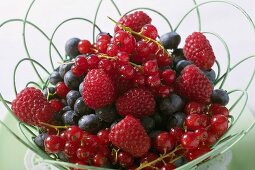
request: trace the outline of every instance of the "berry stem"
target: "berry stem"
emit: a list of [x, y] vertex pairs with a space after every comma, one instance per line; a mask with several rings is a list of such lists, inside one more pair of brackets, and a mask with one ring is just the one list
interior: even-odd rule
[[[110, 17], [108, 15], [108, 18], [118, 26], [124, 30], [128, 32], [138, 36], [144, 39], [145, 40], [147, 41], [145, 42], [154, 42], [159, 48], [160, 49], [161, 49], [167, 54], [170, 56], [169, 52], [163, 47], [161, 43], [155, 40], [141, 34], [132, 30], [132, 29], [121, 24], [117, 22]], [[155, 53], [157, 54], [160, 50], [159, 50]]]
[[[157, 164], [156, 163], [161, 161], [168, 157], [175, 155], [175, 152], [183, 148], [179, 145], [173, 150], [173, 151], [167, 154], [161, 155], [160, 156], [160, 157], [150, 162], [146, 162], [141, 164], [140, 165], [137, 169], [136, 167], [136, 170], [140, 170], [147, 167], [151, 167], [153, 164]], [[172, 159], [171, 162], [173, 161]]]
[[53, 128], [57, 131], [57, 136], [59, 133], [59, 129], [66, 129], [69, 127], [67, 126], [57, 126], [46, 123], [42, 122], [39, 123], [48, 127]]

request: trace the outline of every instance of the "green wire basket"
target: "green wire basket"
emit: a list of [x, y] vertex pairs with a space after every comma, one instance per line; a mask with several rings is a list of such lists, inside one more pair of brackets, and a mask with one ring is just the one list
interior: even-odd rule
[[[101, 32], [100, 28], [97, 24], [97, 20], [103, 0], [98, 0], [98, 5], [92, 20], [85, 18], [77, 17], [64, 20], [55, 28], [50, 37], [39, 27], [28, 19], [31, 10], [36, 3], [36, 0], [33, 0], [29, 6], [24, 19], [9, 19], [0, 24], [0, 29], [6, 25], [15, 22], [21, 22], [23, 26], [22, 31], [23, 44], [27, 57], [20, 60], [15, 67], [13, 75], [13, 85], [15, 94], [17, 94], [16, 79], [16, 74], [20, 65], [28, 61], [32, 66], [38, 78], [38, 81], [31, 81], [27, 82], [26, 86], [35, 86], [43, 90], [50, 84], [44, 78], [51, 73], [38, 61], [32, 58], [28, 48], [26, 31], [28, 26], [32, 27], [35, 30], [40, 32], [48, 41], [49, 59], [52, 70], [54, 69], [56, 64], [53, 60], [53, 50], [58, 56], [57, 60], [62, 62], [68, 57], [61, 54], [53, 42], [55, 35], [62, 26], [71, 21], [77, 20], [86, 22], [92, 25], [92, 40], [95, 42], [96, 32]], [[255, 125], [255, 121], [244, 129], [238, 129], [238, 122], [240, 117], [245, 114], [245, 110], [248, 100], [248, 90], [250, 87], [255, 75], [255, 70], [253, 67], [252, 73], [248, 81], [244, 87], [240, 89], [227, 89], [231, 99], [228, 107], [231, 113], [230, 123], [228, 132], [223, 136], [219, 140], [212, 148], [212, 151], [176, 169], [179, 170], [194, 169], [207, 162], [226, 152], [243, 138]], [[17, 120], [18, 127], [22, 135], [15, 133], [4, 123], [0, 120], [0, 124], [18, 140], [29, 149], [41, 157], [42, 162], [54, 165], [57, 169], [67, 169], [71, 167], [83, 169], [107, 169], [94, 167], [78, 165], [55, 160], [55, 157], [50, 156], [40, 149], [33, 143], [32, 139], [38, 133], [36, 128], [28, 125]], [[117, 5], [113, 0], [105, 1], [105, 2], [112, 3], [113, 7], [121, 17], [122, 16], [136, 10], [143, 10], [148, 11], [157, 15], [164, 21], [166, 22], [171, 31], [178, 31], [178, 29], [183, 22], [191, 13], [195, 13], [197, 17], [198, 27], [197, 31], [202, 31], [201, 25], [200, 8], [207, 5], [212, 4], [221, 3], [232, 7], [244, 16], [242, 18], [247, 19], [255, 34], [255, 26], [250, 16], [238, 5], [228, 1], [220, 0], [213, 0], [204, 2], [199, 4], [194, 0], [193, 0], [194, 6], [184, 14], [177, 26], [173, 27], [170, 21], [163, 14], [156, 10], [149, 8], [143, 7], [135, 8], [122, 14]], [[254, 59], [255, 55], [253, 55], [243, 58], [235, 64], [231, 65], [231, 61], [230, 50], [227, 44], [221, 36], [216, 33], [210, 32], [202, 32], [205, 34], [215, 37], [223, 46], [226, 52], [227, 65], [225, 71], [222, 71], [219, 61], [216, 61], [217, 78], [215, 84], [216, 88], [223, 88], [225, 83], [232, 71], [244, 63]], [[10, 107], [11, 102], [7, 101], [0, 93], [0, 99], [9, 113], [13, 113]], [[38, 71], [39, 68], [47, 74], [42, 74]]]

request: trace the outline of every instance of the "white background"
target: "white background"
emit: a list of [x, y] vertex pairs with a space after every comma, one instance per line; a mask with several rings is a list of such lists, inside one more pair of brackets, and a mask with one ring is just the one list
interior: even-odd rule
[[[241, 59], [250, 55], [255, 54], [255, 32], [249, 24], [248, 20], [244, 17], [242, 13], [229, 5], [216, 3], [201, 6], [202, 26], [202, 31], [216, 32], [225, 39], [230, 49], [232, 65]], [[36, 1], [27, 19], [36, 24], [50, 37], [58, 24], [63, 20], [74, 17], [81, 17], [93, 20], [98, 0], [42, 0]], [[0, 28], [0, 91], [6, 99], [11, 101], [14, 97], [14, 93], [12, 81], [12, 76], [15, 65], [22, 58], [27, 57], [24, 48], [22, 38], [22, 22], [12, 22]], [[152, 0], [130, 0], [126, 1], [120, 0], [116, 0], [116, 3], [119, 7], [122, 13], [136, 7], [149, 7], [158, 10], [166, 16], [175, 28], [178, 22], [184, 15], [194, 5], [192, 0], [160, 0], [156, 1]], [[91, 25], [81, 21], [71, 21], [60, 28], [53, 41], [63, 56], [64, 54], [64, 45], [67, 39], [74, 37], [78, 37], [82, 39], [92, 39]], [[26, 26], [26, 31], [28, 48], [32, 57], [41, 63], [49, 70], [51, 70], [48, 51], [49, 43], [38, 31], [30, 26]], [[1, 0], [0, 7], [0, 24], [8, 19], [15, 18], [23, 19], [31, 0]], [[241, 67], [232, 73], [225, 86], [230, 89], [241, 88], [248, 80], [251, 73], [255, 67], [254, 61], [247, 62]], [[110, 16], [116, 20], [119, 18], [115, 9], [109, 0], [104, 0], [99, 13], [97, 23], [103, 31], [112, 33], [113, 25], [105, 16]], [[30, 80], [38, 81], [29, 63], [22, 63], [19, 68], [16, 80], [18, 91], [22, 89], [26, 84]], [[182, 46], [187, 35], [194, 31], [198, 31], [198, 25], [195, 10], [183, 23], [177, 32], [182, 36]], [[226, 53], [222, 44], [219, 40], [212, 36], [208, 35], [217, 57], [223, 66], [226, 65]], [[247, 0], [232, 0], [231, 2], [237, 3], [247, 11], [251, 18], [255, 20], [255, 1]], [[153, 19], [152, 23], [156, 25], [160, 34], [170, 31], [165, 21], [157, 15], [150, 13]], [[253, 107], [252, 100], [254, 101], [255, 92], [253, 83], [253, 90], [250, 91], [250, 106]], [[7, 111], [1, 104], [0, 109], [0, 118]], [[55, 62], [59, 61], [56, 54], [53, 49], [53, 57]], [[206, 1], [198, 0], [198, 4]]]

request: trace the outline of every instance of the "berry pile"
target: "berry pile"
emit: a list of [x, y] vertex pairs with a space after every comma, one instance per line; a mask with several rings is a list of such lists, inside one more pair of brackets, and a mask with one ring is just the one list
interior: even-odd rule
[[117, 22], [111, 19], [116, 24], [113, 37], [108, 33], [101, 32], [97, 37], [96, 42], [92, 43], [88, 40], [82, 40], [75, 38], [68, 40], [65, 47], [66, 54], [69, 58], [52, 72], [48, 80], [51, 85], [42, 91], [29, 86], [19, 93], [12, 103], [12, 110], [21, 121], [40, 128], [40, 133], [33, 141], [48, 154], [55, 154], [57, 159], [77, 164], [111, 168], [138, 169], [155, 169], [169, 170], [180, 166], [210, 151], [212, 147], [228, 129], [228, 121], [229, 111], [226, 107], [229, 101], [228, 93], [221, 89], [214, 89], [215, 73], [212, 67], [215, 62], [215, 56], [212, 48], [206, 37], [201, 32], [195, 32], [187, 38], [183, 49], [178, 47], [181, 40], [180, 35], [175, 32], [170, 32], [163, 35], [157, 41], [158, 33], [157, 28], [151, 24], [151, 19], [145, 12], [138, 11], [123, 17]]

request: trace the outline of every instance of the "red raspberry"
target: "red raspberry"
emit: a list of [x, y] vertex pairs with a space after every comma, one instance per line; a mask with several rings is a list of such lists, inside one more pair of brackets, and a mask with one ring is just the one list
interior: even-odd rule
[[114, 103], [113, 102], [115, 98], [115, 90], [114, 85], [111, 79], [107, 73], [105, 73], [103, 69], [91, 69], [93, 70], [89, 71], [84, 80], [83, 88], [84, 86], [83, 95], [82, 94], [84, 101], [87, 105], [89, 107], [93, 109], [96, 109], [101, 108], [112, 103]]
[[116, 146], [122, 150], [127, 152], [133, 156], [136, 157], [140, 157], [147, 153], [150, 147], [150, 139], [142, 125], [139, 120], [130, 115], [128, 115], [118, 123], [112, 128], [109, 137], [110, 141]]
[[186, 67], [185, 67], [178, 78], [177, 78], [175, 86], [176, 91], [181, 95], [185, 97], [191, 101], [196, 101], [202, 103], [206, 103], [210, 101], [210, 97], [212, 93], [213, 87], [209, 80], [202, 72], [199, 68], [194, 65], [190, 65]]
[[[140, 32], [141, 29], [144, 25], [149, 24], [151, 23], [151, 19], [147, 14], [142, 11], [137, 11], [135, 12], [124, 16], [117, 22], [120, 23], [122, 25], [123, 25], [132, 29], [133, 31]], [[120, 29], [116, 24], [114, 31], [116, 32], [120, 30]]]
[[191, 61], [201, 69], [204, 70], [210, 70], [213, 65], [215, 61], [215, 56], [212, 48], [209, 41], [206, 38], [202, 33], [198, 32], [194, 32], [192, 35], [188, 36], [188, 37], [185, 42], [185, 45], [183, 49], [184, 54], [187, 59]]
[[40, 123], [41, 122], [48, 123], [52, 120], [53, 116], [53, 110], [50, 105], [49, 103], [40, 90], [33, 87], [27, 87], [20, 92], [12, 102], [12, 109], [15, 115], [22, 121], [28, 124], [33, 125], [39, 125]]
[[134, 88], [125, 93], [117, 99], [116, 106], [117, 111], [120, 115], [125, 116], [129, 114], [139, 118], [143, 116], [149, 116], [153, 114], [154, 112], [156, 103], [154, 98], [150, 91], [140, 88]]

